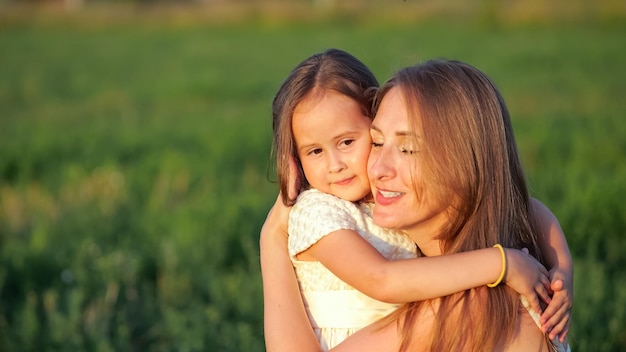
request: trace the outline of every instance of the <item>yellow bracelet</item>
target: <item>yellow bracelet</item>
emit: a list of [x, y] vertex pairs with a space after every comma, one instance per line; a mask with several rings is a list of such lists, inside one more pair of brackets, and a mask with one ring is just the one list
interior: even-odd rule
[[502, 281], [505, 275], [506, 271], [506, 257], [504, 249], [501, 244], [496, 244], [492, 247], [500, 248], [499, 249], [501, 253], [502, 263], [502, 269], [500, 275], [497, 280], [493, 283], [489, 284], [486, 285], [491, 288], [498, 286]]

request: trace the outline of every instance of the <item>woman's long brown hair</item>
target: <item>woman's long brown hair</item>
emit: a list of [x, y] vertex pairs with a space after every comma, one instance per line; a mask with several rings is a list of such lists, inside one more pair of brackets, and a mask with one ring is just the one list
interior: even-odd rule
[[[420, 152], [418, 156], [423, 178], [416, 181], [416, 189], [428, 187], [430, 194], [437, 194], [440, 200], [453, 199], [448, 211], [449, 223], [438, 235], [443, 255], [490, 247], [497, 243], [510, 248], [529, 248], [531, 255], [541, 258], [536, 236], [536, 224], [531, 220], [529, 196], [516, 146], [509, 114], [503, 99], [492, 81], [478, 69], [461, 62], [445, 60], [432, 60], [422, 64], [406, 68], [396, 73], [380, 90], [376, 100], [377, 104], [391, 88], [396, 87], [403, 93], [413, 129], [421, 128]], [[410, 303], [402, 307], [394, 317], [401, 317], [403, 336], [402, 350], [406, 350], [416, 329], [424, 328], [418, 318], [430, 309], [434, 309], [434, 319], [429, 333], [430, 341], [419, 341], [420, 345], [429, 343], [431, 351], [492, 351], [507, 344], [513, 336], [518, 321], [521, 307], [518, 294], [503, 284], [495, 288], [480, 287], [437, 299]], [[421, 116], [421, 125], [415, 122]]]

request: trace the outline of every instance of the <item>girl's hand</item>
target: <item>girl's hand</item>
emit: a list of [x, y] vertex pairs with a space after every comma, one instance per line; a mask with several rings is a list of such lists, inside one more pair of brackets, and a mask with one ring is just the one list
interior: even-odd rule
[[551, 289], [554, 292], [551, 301], [540, 318], [540, 322], [542, 326], [542, 331], [549, 334], [550, 339], [558, 338], [560, 342], [564, 342], [566, 336], [569, 330], [571, 311], [573, 303], [573, 282], [571, 273], [565, 270], [555, 268], [550, 271]]
[[549, 304], [551, 300], [551, 296], [550, 282], [548, 278], [548, 272], [544, 266], [533, 257], [529, 255], [527, 249], [520, 250], [508, 248], [505, 249], [507, 260], [507, 269], [504, 280], [507, 285], [524, 297], [529, 303], [531, 308], [538, 313], [541, 314], [543, 310], [541, 307], [541, 301]]

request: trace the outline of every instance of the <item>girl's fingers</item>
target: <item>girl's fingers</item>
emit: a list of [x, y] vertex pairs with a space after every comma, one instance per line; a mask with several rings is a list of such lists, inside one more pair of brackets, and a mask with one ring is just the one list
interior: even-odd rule
[[569, 321], [567, 325], [567, 326], [564, 331], [559, 334], [558, 338], [561, 343], [564, 343], [568, 333], [569, 327]]
[[536, 293], [525, 296], [532, 310], [540, 314], [542, 313], [541, 307], [539, 302], [538, 293], [534, 292]]
[[540, 275], [536, 284], [535, 283], [534, 292], [530, 293], [531, 299], [527, 299], [532, 309], [542, 315], [543, 308], [542, 310], [540, 300], [548, 304], [552, 301], [551, 300], [549, 289], [549, 282], [547, 276]]
[[546, 332], [550, 331], [550, 337], [552, 338], [555, 336], [560, 334], [569, 323], [570, 314], [569, 312], [570, 310], [568, 306], [564, 304], [561, 304], [558, 309], [555, 310], [553, 314], [549, 314], [548, 307], [544, 313], [541, 318], [542, 324], [542, 329]]
[[[553, 301], [553, 304], [548, 304], [548, 305], [541, 316], [540, 321], [542, 327], [546, 327], [546, 329], [552, 327], [559, 318], [557, 315], [562, 307], [563, 306], [557, 306], [557, 301]], [[550, 323], [553, 322], [552, 324]]]
[[540, 265], [539, 268], [540, 268], [539, 273], [538, 284], [535, 290], [540, 297], [542, 301], [548, 304], [551, 302], [551, 298], [552, 292], [550, 285], [549, 277], [540, 269], [544, 267]]
[[548, 270], [544, 267], [546, 266], [540, 265], [539, 268], [540, 273], [547, 278], [549, 278], [549, 275], [550, 277]]
[[[538, 285], [535, 290], [537, 295], [541, 300], [547, 304], [551, 303], [551, 297], [544, 284], [543, 283], [539, 285]], [[536, 310], [541, 313], [542, 309]], [[539, 299], [536, 304], [539, 305]]]
[[550, 286], [551, 286], [552, 291], [559, 291], [564, 288], [564, 284], [563, 280], [557, 279], [553, 281]]
[[570, 316], [569, 311], [566, 311], [562, 319], [550, 330], [549, 337], [551, 340], [559, 337], [559, 341], [563, 342], [564, 339], [567, 333], [567, 330], [569, 326]]

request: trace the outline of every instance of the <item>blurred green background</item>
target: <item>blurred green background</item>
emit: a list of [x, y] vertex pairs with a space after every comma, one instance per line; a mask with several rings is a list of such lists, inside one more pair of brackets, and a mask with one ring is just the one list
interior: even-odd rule
[[403, 66], [434, 57], [458, 58], [479, 67], [494, 79], [507, 100], [533, 195], [547, 204], [558, 217], [567, 236], [575, 262], [575, 302], [570, 339], [574, 351], [626, 351], [626, 101], [626, 4], [622, 1], [413, 1], [296, 1], [288, 2], [214, 1], [175, 3], [160, 1], [120, 1], [112, 3], [68, 0], [0, 2], [0, 351], [263, 351], [262, 295], [258, 255], [258, 232], [277, 191], [269, 161], [272, 97], [294, 65], [313, 53], [332, 47], [343, 48], [365, 61], [382, 81]]

